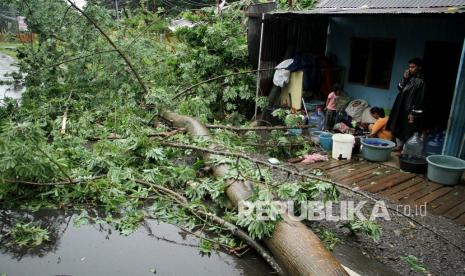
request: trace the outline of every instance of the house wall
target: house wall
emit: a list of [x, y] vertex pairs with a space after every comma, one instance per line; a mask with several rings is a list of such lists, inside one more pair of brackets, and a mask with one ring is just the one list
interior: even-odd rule
[[[397, 94], [397, 90], [396, 86], [407, 66], [407, 61], [413, 57], [423, 57], [426, 41], [454, 41], [463, 42], [465, 35], [465, 26], [463, 18], [451, 17], [434, 17], [430, 18], [424, 17], [404, 17], [380, 15], [360, 16], [338, 16], [330, 18], [330, 32], [328, 36], [327, 54], [335, 54], [338, 58], [338, 65], [345, 67], [347, 71], [344, 89], [349, 95], [355, 98], [362, 98], [368, 101], [371, 106], [379, 106], [390, 109], [394, 101]], [[396, 46], [390, 85], [389, 90], [369, 87], [362, 85], [349, 83], [347, 82], [350, 63], [351, 37], [368, 37], [391, 38], [396, 39]]]

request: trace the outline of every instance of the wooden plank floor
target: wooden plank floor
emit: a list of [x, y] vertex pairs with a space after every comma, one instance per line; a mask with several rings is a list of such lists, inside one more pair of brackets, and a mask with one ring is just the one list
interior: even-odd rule
[[445, 217], [452, 220], [461, 225], [465, 225], [465, 185], [447, 186], [432, 182], [428, 180], [422, 175], [417, 175], [412, 173], [404, 172], [396, 168], [377, 163], [361, 160], [341, 161], [329, 159], [329, 161], [303, 165], [300, 164], [296, 166], [302, 171], [309, 171], [317, 169], [321, 170], [331, 179], [336, 182], [352, 188], [358, 188], [398, 202], [401, 204], [407, 204], [413, 206], [426, 205], [429, 212]]

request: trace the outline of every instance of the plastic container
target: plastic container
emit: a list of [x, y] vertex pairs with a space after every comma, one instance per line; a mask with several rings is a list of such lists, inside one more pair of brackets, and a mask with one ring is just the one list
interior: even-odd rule
[[311, 100], [307, 102], [305, 102], [305, 106], [307, 110], [307, 112], [313, 112], [317, 110], [317, 107], [324, 107], [325, 103], [325, 102], [318, 100]]
[[362, 151], [363, 158], [370, 161], [380, 162], [384, 162], [389, 160], [392, 149], [397, 145], [391, 141], [386, 140], [377, 138], [364, 138], [361, 143], [363, 144]]
[[334, 134], [332, 137], [333, 142], [332, 149], [332, 158], [338, 160], [350, 160], [352, 155], [352, 149], [354, 145], [355, 141], [355, 137], [353, 135], [347, 134]]
[[333, 145], [332, 138], [333, 134], [328, 132], [324, 132], [319, 135], [319, 142], [321, 147], [327, 152], [331, 150], [332, 148], [332, 143]]
[[404, 146], [403, 150], [403, 154], [404, 154], [409, 158], [424, 158], [423, 151], [423, 140], [421, 136], [420, 136], [418, 132], [416, 132], [413, 136], [408, 139]]
[[308, 119], [308, 125], [310, 125], [309, 131], [310, 135], [312, 132], [319, 131], [323, 130], [324, 127], [325, 117], [323, 113], [320, 108], [317, 108], [317, 111], [311, 114]]
[[455, 185], [459, 183], [462, 175], [465, 170], [465, 161], [461, 159], [455, 157], [444, 155], [432, 155], [427, 157], [428, 166], [427, 177], [432, 181], [445, 185]]
[[408, 172], [419, 174], [425, 174], [427, 170], [427, 162], [425, 158], [409, 158], [405, 155], [400, 155], [399, 158], [400, 169], [403, 171]]
[[444, 137], [442, 133], [438, 133], [434, 134], [430, 134], [426, 140], [425, 147], [425, 153], [427, 156], [432, 155], [440, 155], [442, 151], [444, 142]]
[[302, 135], [302, 129], [298, 128], [294, 128], [292, 129], [288, 129], [288, 134], [292, 136], [295, 136]]
[[322, 133], [326, 133], [323, 131], [313, 131], [311, 132], [310, 133], [310, 137], [311, 139], [314, 143], [319, 144], [320, 142], [320, 136]]

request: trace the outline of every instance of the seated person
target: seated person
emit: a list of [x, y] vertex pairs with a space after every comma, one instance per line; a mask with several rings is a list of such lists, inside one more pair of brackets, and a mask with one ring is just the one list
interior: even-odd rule
[[375, 138], [379, 138], [387, 140], [392, 140], [392, 136], [391, 132], [386, 130], [386, 125], [388, 121], [389, 117], [385, 116], [384, 110], [378, 107], [374, 107], [370, 109], [371, 116], [372, 115], [375, 119], [376, 117], [376, 122], [373, 124], [369, 126], [370, 133], [369, 137]]

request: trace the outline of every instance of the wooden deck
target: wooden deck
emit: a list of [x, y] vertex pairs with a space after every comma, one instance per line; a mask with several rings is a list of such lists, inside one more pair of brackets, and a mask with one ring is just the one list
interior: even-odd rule
[[320, 162], [312, 164], [298, 164], [299, 169], [303, 170], [316, 169], [320, 169], [325, 172], [327, 176], [336, 182], [346, 186], [366, 191], [405, 205], [418, 206], [426, 204], [428, 212], [445, 217], [452, 220], [461, 225], [465, 225], [465, 185], [447, 186], [432, 182], [427, 180], [425, 176], [401, 171], [397, 168], [380, 163], [376, 163], [363, 160], [340, 161], [336, 160], [331, 160], [326, 162]]

